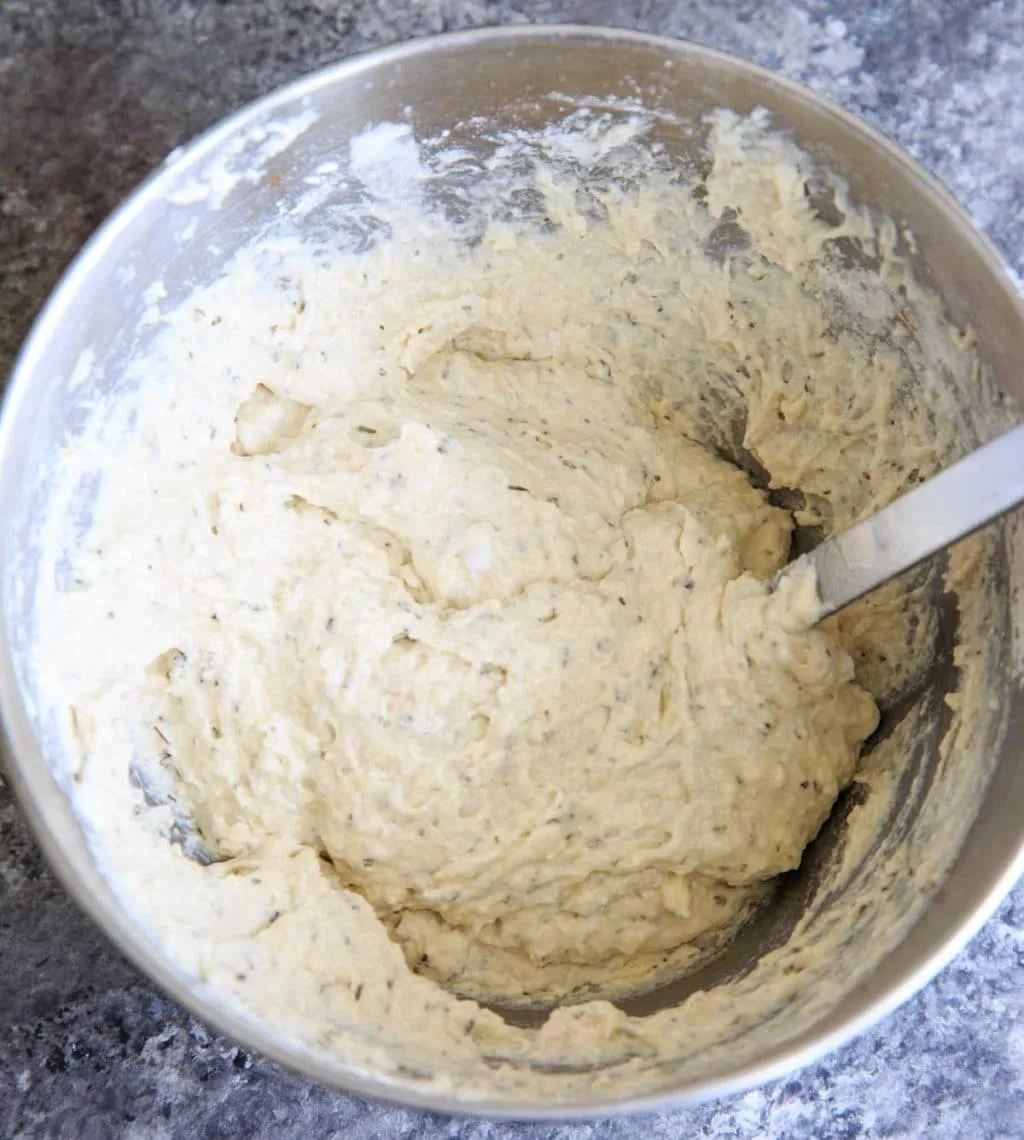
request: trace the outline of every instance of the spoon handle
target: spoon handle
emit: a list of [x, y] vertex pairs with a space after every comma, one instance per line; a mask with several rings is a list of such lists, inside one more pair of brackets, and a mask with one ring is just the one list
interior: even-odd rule
[[880, 511], [826, 540], [782, 570], [777, 578], [809, 564], [815, 569], [822, 608], [819, 621], [927, 558], [931, 554], [963, 538], [1024, 501], [1024, 423], [974, 451], [949, 468], [911, 490]]

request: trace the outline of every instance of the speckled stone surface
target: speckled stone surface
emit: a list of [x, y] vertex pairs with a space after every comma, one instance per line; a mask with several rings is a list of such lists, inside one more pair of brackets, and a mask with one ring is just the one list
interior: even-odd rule
[[[879, 127], [941, 177], [986, 229], [1017, 273], [1024, 276], [1024, 0], [983, 2], [726, 0], [305, 0], [0, 0], [0, 377], [56, 277], [94, 227], [167, 152], [243, 101], [324, 63], [411, 36], [476, 25], [522, 21], [605, 23], [667, 33], [710, 44], [767, 65], [822, 91]], [[210, 1033], [127, 965], [68, 899], [41, 860], [8, 790], [0, 783], [0, 1137], [136, 1138], [247, 1137], [306, 1140], [324, 1137], [611, 1138], [640, 1137], [884, 1137], [1024, 1137], [1024, 885], [1019, 887], [963, 954], [917, 997], [857, 1041], [797, 1076], [706, 1107], [635, 1120], [560, 1127], [493, 1124], [448, 1119], [357, 1101], [312, 1085]]]

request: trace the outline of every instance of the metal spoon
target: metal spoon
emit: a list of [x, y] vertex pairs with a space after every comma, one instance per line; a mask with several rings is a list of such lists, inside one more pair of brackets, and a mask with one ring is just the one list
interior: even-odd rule
[[992, 441], [841, 534], [834, 535], [786, 566], [771, 580], [773, 590], [784, 578], [813, 566], [822, 608], [818, 620], [824, 619], [869, 592], [1024, 502], [1024, 423]]

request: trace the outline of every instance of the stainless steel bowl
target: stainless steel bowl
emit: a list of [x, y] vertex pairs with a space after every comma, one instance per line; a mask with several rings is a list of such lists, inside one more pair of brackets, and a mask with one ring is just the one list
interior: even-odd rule
[[[756, 66], [689, 44], [615, 30], [563, 27], [491, 29], [414, 42], [340, 64], [270, 95], [231, 117], [172, 158], [114, 214], [80, 254], [37, 321], [11, 377], [0, 424], [0, 576], [0, 698], [8, 772], [41, 845], [69, 890], [119, 948], [168, 992], [238, 1041], [329, 1085], [436, 1109], [518, 1117], [569, 1117], [695, 1102], [753, 1085], [807, 1063], [879, 1019], [923, 985], [976, 931], [1024, 868], [1024, 767], [1018, 758], [1024, 733], [1024, 704], [1008, 673], [994, 690], [1005, 733], [966, 774], [938, 761], [935, 735], [917, 742], [907, 765], [915, 770], [881, 839], [908, 850], [926, 840], [937, 893], [890, 894], [877, 921], [913, 925], [894, 949], [865, 931], [852, 932], [830, 1008], [760, 1027], [732, 1054], [665, 1065], [656, 1087], [637, 1097], [628, 1086], [543, 1104], [505, 1096], [479, 1103], [359, 1076], [335, 1059], [300, 1052], [206, 994], [137, 928], [95, 866], [46, 744], [26, 665], [31, 646], [30, 605], [34, 543], [48, 466], [80, 422], [83, 399], [75, 364], [87, 348], [116, 365], [147, 305], [144, 286], [159, 274], [174, 298], [214, 271], [310, 165], [340, 151], [367, 122], [410, 119], [416, 131], [433, 135], [474, 115], [499, 124], [537, 126], [564, 115], [564, 104], [552, 95], [631, 101], [669, 114], [660, 141], [682, 157], [694, 147], [692, 133], [669, 125], [721, 105], [744, 113], [763, 105], [801, 145], [848, 180], [853, 197], [910, 227], [916, 237], [916, 269], [941, 295], [953, 321], [972, 327], [995, 387], [1024, 399], [1024, 308], [996, 254], [944, 189], [881, 136], [818, 97]], [[712, 971], [650, 996], [647, 1009], [662, 1005], [745, 969], [784, 938], [809, 897], [807, 879], [842, 829], [827, 829], [766, 920], [753, 926]], [[279, 154], [266, 153], [262, 177], [230, 186], [221, 210], [182, 196], [182, 188], [264, 139], [261, 126], [305, 109], [319, 111], [318, 121]], [[1008, 569], [1006, 623], [991, 632], [1010, 662], [1015, 621]], [[920, 700], [941, 699], [945, 680], [937, 673]], [[876, 850], [855, 871], [863, 882], [875, 872]], [[844, 922], [842, 892], [824, 908]], [[920, 834], [923, 816], [949, 825]]]

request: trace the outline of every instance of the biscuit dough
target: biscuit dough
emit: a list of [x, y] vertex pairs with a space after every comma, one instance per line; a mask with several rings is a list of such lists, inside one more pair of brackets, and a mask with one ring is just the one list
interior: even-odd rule
[[[496, 1058], [622, 1058], [677, 1032], [677, 1022], [628, 1019], [601, 1000], [559, 1010], [541, 1030], [519, 1030], [467, 998], [516, 1002], [613, 995], [652, 985], [716, 948], [758, 904], [773, 876], [795, 867], [853, 773], [879, 712], [855, 673], [839, 624], [814, 629], [813, 582], [771, 595], [763, 581], [788, 558], [793, 519], [726, 458], [734, 428], [776, 483], [802, 490], [797, 520], [844, 527], [938, 464], [957, 431], [952, 396], [906, 401], [907, 351], [837, 330], [836, 309], [869, 295], [875, 320], [897, 324], [898, 303], [857, 277], [844, 295], [827, 266], [829, 244], [845, 236], [878, 254], [876, 225], [851, 207], [826, 224], [808, 201], [802, 155], [755, 118], [718, 117], [704, 194], [666, 174], [581, 195], [558, 163], [535, 162], [530, 178], [544, 218], [493, 218], [471, 244], [419, 203], [377, 201], [403, 239], [330, 254], [303, 237], [273, 235], [240, 252], [222, 277], [164, 313], [121, 401], [98, 409], [66, 466], [95, 496], [90, 525], [42, 609], [41, 666], [64, 703], [79, 806], [109, 857], [118, 888], [185, 966], [251, 1011], [352, 1065], [387, 1071], [403, 1056], [421, 1081], [456, 1080], [463, 1091], [485, 1086]], [[871, 674], [871, 622], [863, 618], [850, 645]], [[185, 912], [166, 917], [168, 891], [187, 893]], [[589, 128], [576, 134], [603, 154], [612, 143]], [[737, 217], [748, 226], [740, 242], [722, 245]], [[396, 148], [413, 146], [407, 130], [389, 127]]]
[[209, 518], [187, 529], [182, 550], [202, 548], [177, 588], [184, 619], [172, 642], [149, 662], [122, 715], [143, 700], [138, 746], [160, 747], [201, 836], [219, 858], [249, 858], [270, 842], [313, 848], [393, 929], [411, 961], [459, 990], [514, 999], [568, 991], [588, 980], [614, 984], [623, 971], [648, 973], [680, 947], [728, 923], [749, 902], [750, 888], [795, 865], [853, 772], [859, 745], [877, 723], [873, 699], [852, 683], [852, 662], [827, 633], [805, 630], [788, 597], [770, 598], [760, 580], [784, 562], [790, 522], [729, 465], [678, 434], [637, 398], [629, 375], [603, 383], [578, 366], [513, 359], [477, 332], [473, 348], [444, 348], [414, 370], [368, 384], [356, 403], [325, 389], [312, 404], [277, 395], [262, 382], [237, 408], [234, 438], [226, 430], [188, 472], [189, 497], [204, 501]]

